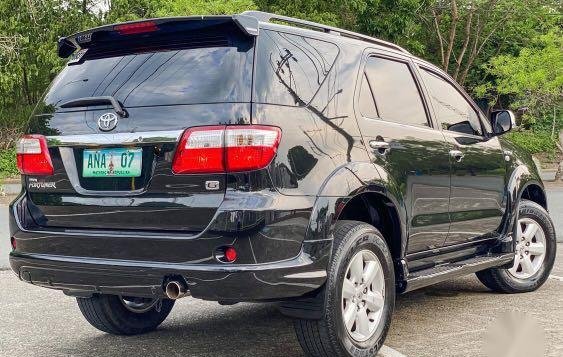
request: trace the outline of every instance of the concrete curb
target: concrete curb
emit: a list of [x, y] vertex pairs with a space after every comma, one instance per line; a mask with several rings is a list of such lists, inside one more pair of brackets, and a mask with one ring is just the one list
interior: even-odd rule
[[1, 183], [0, 184], [0, 196], [12, 195], [16, 195], [20, 193], [22, 188], [21, 186], [21, 182], [18, 180], [8, 180], [10, 181], [5, 181]]
[[555, 182], [555, 177], [557, 170], [541, 170], [540, 175], [543, 181], [550, 182]]

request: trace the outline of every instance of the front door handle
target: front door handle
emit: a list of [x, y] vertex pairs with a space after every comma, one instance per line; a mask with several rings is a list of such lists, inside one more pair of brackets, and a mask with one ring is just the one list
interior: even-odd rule
[[372, 140], [373, 141], [369, 141], [369, 145], [372, 149], [377, 150], [377, 151], [379, 154], [383, 154], [387, 153], [390, 149], [390, 144], [384, 141]]
[[456, 160], [456, 162], [461, 162], [464, 156], [463, 152], [458, 150], [452, 150], [448, 153], [450, 153], [450, 156]]

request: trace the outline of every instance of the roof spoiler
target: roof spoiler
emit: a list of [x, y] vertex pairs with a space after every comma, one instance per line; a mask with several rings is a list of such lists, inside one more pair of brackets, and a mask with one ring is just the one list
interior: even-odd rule
[[77, 51], [79, 51], [76, 55], [81, 55], [79, 50], [89, 46], [92, 41], [93, 34], [98, 33], [106, 33], [115, 32], [124, 27], [134, 28], [143, 26], [143, 24], [150, 24], [154, 27], [163, 24], [169, 24], [175, 22], [202, 21], [203, 20], [231, 20], [241, 29], [243, 33], [249, 36], [257, 36], [259, 32], [259, 23], [257, 18], [243, 14], [238, 14], [230, 16], [199, 16], [177, 17], [161, 18], [133, 21], [102, 26], [68, 36], [59, 38], [57, 45], [57, 52], [59, 57], [63, 58], [67, 58]]

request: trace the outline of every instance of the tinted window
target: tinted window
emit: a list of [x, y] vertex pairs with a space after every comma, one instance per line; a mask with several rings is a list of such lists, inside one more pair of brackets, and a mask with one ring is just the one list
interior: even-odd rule
[[371, 57], [366, 61], [365, 73], [369, 81], [380, 117], [387, 120], [405, 124], [428, 126], [427, 118], [422, 100], [412, 74], [409, 67], [406, 63], [375, 57]]
[[257, 102], [262, 103], [279, 104], [295, 106], [307, 105], [317, 93], [328, 75], [339, 53], [338, 47], [332, 43], [280, 32], [261, 30], [257, 46], [257, 57], [255, 90], [254, 94]]
[[88, 57], [88, 52], [82, 63], [68, 65], [53, 82], [44, 99], [45, 104], [57, 106], [65, 101], [81, 97], [112, 95], [127, 107], [161, 105], [250, 101], [253, 50], [251, 40], [230, 38], [223, 41], [198, 48], [192, 48], [156, 50], [142, 53]]
[[361, 113], [364, 117], [373, 118], [377, 118], [378, 116], [377, 110], [375, 106], [375, 101], [374, 103], [373, 95], [369, 86], [369, 83], [365, 74], [364, 74], [361, 85], [359, 101], [359, 108]]
[[474, 135], [482, 135], [482, 131], [478, 115], [474, 109], [459, 91], [451, 84], [439, 76], [426, 70], [422, 70], [422, 75], [431, 97], [432, 104], [436, 113], [438, 121], [441, 123], [443, 129], [453, 131]]

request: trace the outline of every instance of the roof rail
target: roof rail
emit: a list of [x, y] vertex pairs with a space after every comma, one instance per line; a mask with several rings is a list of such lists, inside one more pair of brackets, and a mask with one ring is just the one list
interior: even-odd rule
[[315, 30], [342, 36], [367, 42], [386, 47], [405, 53], [410, 54], [407, 50], [395, 44], [382, 40], [358, 33], [309, 21], [260, 11], [244, 11], [241, 15], [249, 16], [253, 17], [262, 22], [270, 22], [273, 20], [277, 20], [291, 24], [300, 25]]

